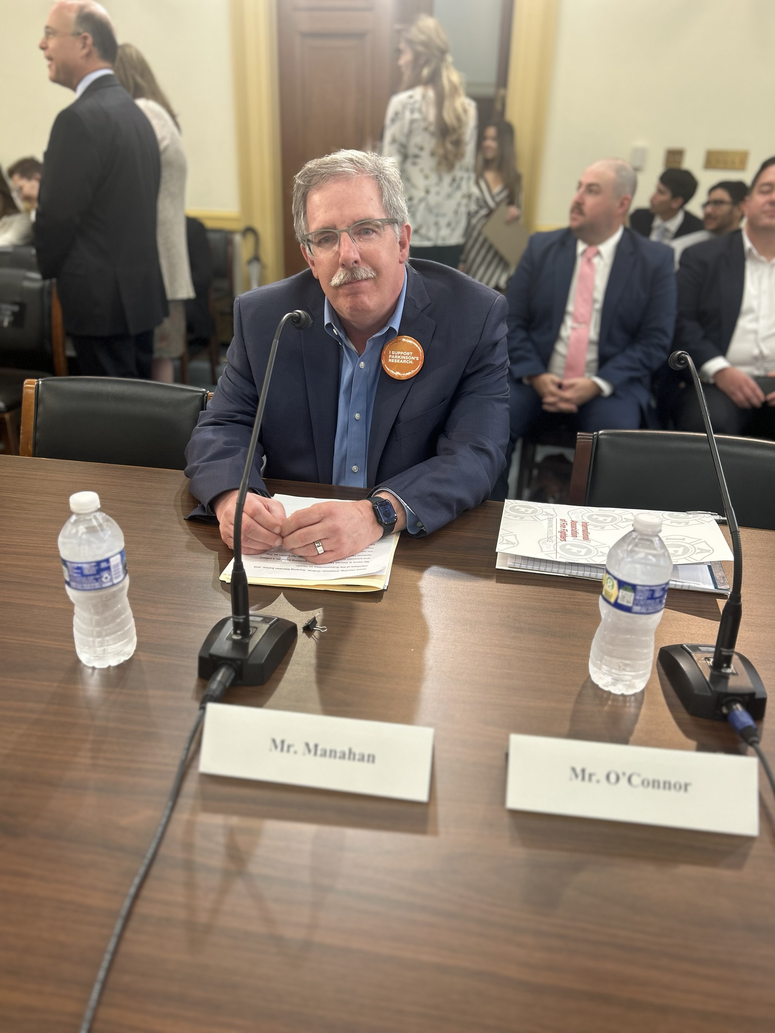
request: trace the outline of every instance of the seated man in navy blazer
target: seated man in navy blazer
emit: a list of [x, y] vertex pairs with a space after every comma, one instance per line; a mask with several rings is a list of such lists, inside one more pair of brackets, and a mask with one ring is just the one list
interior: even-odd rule
[[[775, 439], [775, 156], [763, 162], [742, 205], [746, 221], [744, 227], [693, 247], [683, 253], [678, 274], [678, 315], [676, 346], [688, 351], [698, 368], [715, 432]], [[682, 392], [681, 405], [676, 422], [680, 430], [703, 431], [704, 425], [692, 385]]]
[[[293, 224], [310, 270], [243, 295], [235, 302], [235, 334], [217, 390], [192, 437], [187, 453], [191, 492], [204, 504], [192, 515], [216, 515], [224, 541], [231, 546], [236, 497], [273, 334], [283, 314], [300, 307], [314, 320], [305, 331], [287, 328], [280, 343], [250, 484], [242, 536], [244, 551], [258, 553], [279, 545], [321, 564], [354, 554], [386, 534], [405, 529], [417, 536], [431, 532], [487, 498], [504, 466], [508, 434], [506, 304], [500, 295], [452, 269], [427, 261], [407, 261], [411, 234], [399, 170], [393, 159], [356, 151], [341, 151], [309, 162], [294, 179]], [[287, 518], [281, 504], [267, 495], [262, 476], [371, 488], [370, 500], [315, 504]], [[382, 365], [383, 350], [398, 334], [412, 338], [422, 347], [423, 365], [411, 376], [391, 376]]]
[[635, 171], [624, 161], [608, 160], [595, 163], [583, 173], [571, 206], [569, 228], [533, 235], [506, 292], [509, 305], [510, 410], [512, 442], [528, 431], [543, 412], [572, 421], [580, 430], [638, 429], [649, 402], [652, 374], [666, 361], [675, 325], [676, 293], [672, 251], [623, 227], [636, 185]]

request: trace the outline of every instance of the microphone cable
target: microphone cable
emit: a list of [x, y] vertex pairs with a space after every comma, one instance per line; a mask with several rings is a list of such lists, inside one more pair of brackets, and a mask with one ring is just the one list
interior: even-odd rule
[[171, 818], [187, 768], [190, 752], [203, 720], [207, 703], [219, 702], [236, 677], [236, 669], [228, 664], [221, 664], [210, 679], [200, 702], [196, 719], [184, 746], [172, 786], [162, 815], [149, 847], [126, 896], [101, 963], [80, 1028], [80, 1033], [90, 1033], [93, 1021], [105, 984], [111, 966], [130, 914], [154, 860]]
[[775, 778], [766, 757], [761, 749], [758, 726], [748, 712], [739, 701], [730, 701], [722, 708], [725, 712], [727, 719], [742, 740], [754, 750], [760, 761], [766, 774], [774, 795], [775, 793]]

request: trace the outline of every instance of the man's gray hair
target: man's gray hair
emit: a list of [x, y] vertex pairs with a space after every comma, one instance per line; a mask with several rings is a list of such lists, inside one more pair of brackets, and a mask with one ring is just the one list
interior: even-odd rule
[[637, 175], [632, 165], [622, 159], [615, 158], [613, 159], [605, 159], [597, 163], [608, 168], [614, 174], [614, 197], [619, 198], [626, 195], [633, 199], [637, 188]]
[[295, 236], [300, 243], [305, 243], [308, 233], [306, 206], [309, 192], [337, 178], [368, 176], [375, 181], [380, 191], [383, 207], [386, 217], [397, 220], [396, 235], [400, 234], [400, 227], [410, 221], [399, 169], [395, 159], [381, 156], [375, 153], [343, 149], [322, 157], [310, 160], [294, 178], [292, 208]]

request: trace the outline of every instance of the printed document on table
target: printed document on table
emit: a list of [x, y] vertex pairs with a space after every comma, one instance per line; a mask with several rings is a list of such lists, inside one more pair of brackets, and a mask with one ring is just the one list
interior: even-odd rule
[[[498, 537], [496, 566], [500, 569], [523, 569], [535, 572], [598, 580], [602, 578], [609, 548], [620, 538], [631, 530], [635, 513], [643, 510], [554, 505], [516, 500], [506, 500]], [[723, 593], [729, 592], [729, 585], [719, 561], [732, 559], [731, 551], [712, 514], [655, 511], [663, 518], [662, 536], [674, 562], [671, 587]]]
[[[394, 555], [399, 535], [391, 535], [377, 541], [354, 556], [324, 564], [315, 564], [280, 547], [259, 555], [243, 555], [243, 561], [249, 584], [255, 584], [314, 588], [344, 591], [372, 591], [387, 588]], [[307, 498], [275, 494], [275, 499], [283, 504], [287, 515], [319, 503], [338, 500]], [[233, 559], [220, 576], [222, 581], [231, 581]]]

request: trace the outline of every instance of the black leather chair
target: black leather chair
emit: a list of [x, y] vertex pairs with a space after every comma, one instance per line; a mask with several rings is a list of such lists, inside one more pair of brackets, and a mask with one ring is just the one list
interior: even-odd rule
[[67, 377], [25, 382], [22, 412], [21, 455], [137, 466], [183, 469], [185, 465], [184, 451], [200, 414], [206, 407], [208, 391], [183, 385], [129, 379], [93, 377]]
[[[604, 430], [596, 433], [578, 433], [569, 498], [570, 504], [679, 511], [696, 510], [723, 513], [722, 501], [706, 435], [668, 431], [632, 430]], [[718, 446], [731, 498], [739, 524], [744, 526], [775, 529], [775, 442], [758, 439], [717, 435]]]
[[[31, 378], [39, 379], [51, 373], [66, 374], [65, 337], [60, 309], [53, 280], [43, 280], [38, 272], [25, 267], [23, 261], [20, 266], [4, 265], [0, 262], [0, 434], [5, 452], [17, 453], [19, 449], [18, 429], [24, 380]], [[0, 259], [3, 252], [13, 253], [11, 257], [20, 252], [35, 251], [25, 248], [0, 248]]]
[[211, 299], [212, 309], [216, 324], [216, 334], [219, 344], [229, 344], [233, 335], [233, 308], [235, 297], [234, 270], [234, 257], [235, 235], [227, 230], [207, 228], [206, 233], [211, 252], [212, 266]]

